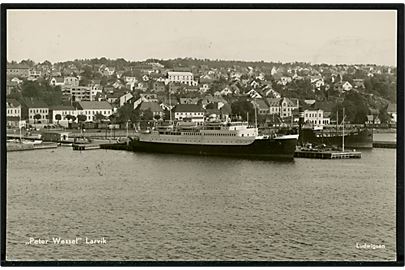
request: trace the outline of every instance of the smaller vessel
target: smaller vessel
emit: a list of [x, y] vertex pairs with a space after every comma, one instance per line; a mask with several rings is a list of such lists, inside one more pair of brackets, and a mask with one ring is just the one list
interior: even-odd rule
[[308, 143], [312, 144], [317, 145], [325, 144], [329, 146], [342, 148], [344, 150], [345, 148], [354, 149], [361, 148], [365, 149], [369, 148], [373, 148], [373, 130], [368, 128], [364, 125], [346, 124], [344, 122], [344, 117], [342, 123], [335, 126], [325, 126], [321, 127], [305, 126], [305, 125], [301, 128], [299, 140], [302, 146]]

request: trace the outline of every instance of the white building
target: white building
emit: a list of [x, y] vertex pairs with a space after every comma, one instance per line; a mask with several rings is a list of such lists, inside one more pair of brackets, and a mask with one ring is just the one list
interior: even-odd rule
[[298, 99], [288, 98], [267, 98], [267, 101], [269, 105], [269, 115], [274, 114], [278, 115], [282, 118], [291, 117], [292, 115], [294, 110], [299, 108], [299, 103]]
[[88, 121], [95, 121], [95, 115], [100, 114], [107, 118], [108, 117], [113, 113], [113, 111], [112, 107], [108, 102], [104, 101], [99, 101], [101, 102], [95, 101], [81, 101], [79, 102], [78, 103], [79, 107], [78, 108], [79, 110], [77, 115], [85, 115], [87, 119], [85, 120]]
[[353, 86], [347, 81], [343, 83], [342, 88], [344, 91], [349, 91], [353, 89]]
[[133, 98], [133, 95], [132, 94], [128, 92], [129, 93], [126, 93], [119, 97], [119, 106], [121, 107], [125, 104], [131, 99]]
[[6, 102], [7, 112], [6, 114], [7, 118], [10, 117], [16, 117], [20, 118], [21, 116], [21, 105], [17, 100], [13, 99], [7, 99]]
[[190, 122], [203, 123], [204, 121], [204, 110], [199, 106], [195, 104], [177, 104], [174, 110], [174, 116], [175, 120], [180, 121]]
[[64, 86], [64, 78], [62, 77], [53, 77], [50, 81], [50, 85], [53, 86]]
[[[47, 124], [49, 120], [48, 121], [49, 113], [49, 106], [40, 100], [31, 98], [26, 98], [24, 101], [24, 106], [22, 109], [22, 113], [24, 116], [24, 118], [27, 117], [30, 124], [34, 123]], [[35, 115], [39, 115], [38, 119]]]
[[[62, 106], [57, 106], [49, 108], [49, 118], [52, 123], [58, 123], [63, 126], [67, 127], [70, 120], [70, 119], [67, 118], [68, 115], [77, 117], [78, 113], [78, 110], [72, 106], [64, 106], [60, 105]], [[60, 115], [60, 120], [56, 119], [59, 117], [56, 115]]]
[[95, 96], [99, 90], [92, 89], [91, 87], [80, 86], [77, 86], [73, 87], [64, 87], [62, 91], [62, 94], [67, 98], [72, 101], [92, 101]]
[[69, 77], [64, 77], [64, 86], [69, 86], [74, 87], [79, 86], [79, 79], [77, 77], [67, 76]]
[[21, 121], [21, 105], [17, 100], [13, 99], [7, 99], [6, 102], [6, 112], [7, 122], [7, 126], [19, 127], [23, 126], [25, 126], [21, 124], [25, 121]]
[[307, 123], [311, 124], [315, 126], [322, 127], [325, 125], [329, 125], [330, 123], [330, 118], [324, 117], [324, 111], [320, 109], [316, 110], [305, 110], [304, 113], [304, 122]]
[[38, 79], [40, 76], [41, 78], [41, 71], [39, 71], [35, 69], [30, 69], [29, 72], [28, 80], [34, 81]]
[[190, 72], [168, 72], [168, 76], [167, 83], [172, 82], [177, 82], [186, 84], [190, 85], [194, 85], [194, 86], [198, 84], [195, 80], [194, 82], [194, 77], [192, 73]]

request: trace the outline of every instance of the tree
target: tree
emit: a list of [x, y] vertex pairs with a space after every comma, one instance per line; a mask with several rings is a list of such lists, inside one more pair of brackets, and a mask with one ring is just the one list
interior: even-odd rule
[[78, 115], [77, 120], [78, 118], [78, 122], [80, 123], [81, 128], [83, 127], [83, 123], [87, 120], [87, 116], [85, 115], [80, 114], [82, 115]]
[[79, 115], [78, 116], [77, 118], [79, 122], [85, 122], [87, 119], [86, 115], [81, 115], [83, 114]]
[[29, 65], [27, 66], [32, 67], [36, 64], [35, 63], [33, 60], [29, 59], [26, 59], [21, 61], [20, 60], [20, 64], [25, 65]]
[[87, 116], [85, 115], [80, 114], [80, 115], [77, 116], [78, 121], [80, 125], [81, 130], [83, 130], [83, 126], [85, 121], [87, 120]]
[[157, 121], [161, 119], [161, 116], [158, 114], [156, 114], [153, 118]]
[[367, 121], [367, 117], [369, 110], [368, 106], [365, 100], [361, 96], [361, 95], [355, 92], [349, 92], [345, 97], [342, 103], [337, 104], [332, 111], [332, 118], [335, 118], [337, 110], [339, 111], [339, 117], [338, 121], [341, 122], [343, 118], [342, 112], [342, 108], [345, 108], [345, 113], [346, 117], [344, 121], [354, 123], [363, 124]]
[[40, 114], [36, 114], [35, 116], [34, 114], [34, 121], [35, 119], [37, 123], [40, 118], [41, 120], [41, 115]]
[[133, 105], [129, 103], [126, 103], [117, 110], [117, 121], [121, 123], [124, 123], [131, 119], [131, 118], [133, 111]]
[[116, 114], [112, 114], [108, 117], [111, 122], [112, 123], [116, 123], [117, 119], [117, 115]]
[[97, 122], [101, 122], [101, 121], [106, 119], [106, 118], [103, 114], [99, 113], [96, 113], [94, 117], [95, 121]]
[[59, 105], [62, 103], [62, 92], [60, 86], [54, 87], [50, 86], [47, 82], [44, 82], [39, 80], [37, 81], [26, 81], [21, 85], [22, 90], [21, 91], [22, 97], [32, 97], [37, 98], [43, 101], [48, 105], [50, 106]]
[[142, 111], [141, 116], [141, 120], [148, 121], [152, 120], [153, 118], [153, 111], [152, 113], [151, 109], [147, 108], [149, 109]]
[[248, 120], [247, 119], [247, 114], [248, 112], [250, 116], [251, 117], [249, 118], [254, 120], [255, 111], [252, 103], [245, 99], [239, 99], [231, 104], [232, 114], [241, 116], [244, 121]]
[[63, 117], [59, 114], [57, 114], [56, 116], [55, 114], [55, 118], [58, 122], [57, 123], [59, 126], [59, 122], [62, 118]]
[[387, 109], [388, 105], [386, 106], [385, 106], [379, 110], [379, 118], [382, 124], [383, 123], [389, 123], [391, 121], [391, 117], [389, 113], [388, 114]]

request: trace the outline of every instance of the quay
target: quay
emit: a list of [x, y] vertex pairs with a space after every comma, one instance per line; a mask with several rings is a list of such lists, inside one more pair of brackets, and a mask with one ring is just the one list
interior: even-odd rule
[[36, 150], [49, 149], [53, 149], [58, 147], [58, 144], [56, 143], [48, 143], [44, 142], [46, 143], [36, 144], [29, 144], [11, 143], [7, 143], [7, 152], [19, 151]]
[[344, 152], [324, 151], [310, 151], [296, 150], [294, 157], [299, 158], [303, 158], [324, 159], [346, 159], [361, 158], [361, 152]]
[[373, 144], [373, 148], [396, 148], [396, 142], [394, 141], [374, 141]]
[[121, 142], [115, 141], [117, 142], [111, 142], [111, 140], [103, 140], [99, 139], [101, 140], [94, 140], [90, 143], [73, 143], [72, 146], [73, 150], [77, 150], [82, 151], [86, 150], [105, 149], [112, 149], [127, 150], [127, 143], [125, 142]]
[[82, 151], [87, 150], [92, 150], [101, 149], [100, 144], [72, 144], [73, 151], [74, 150]]
[[128, 147], [127, 143], [111, 143], [107, 144], [101, 144], [100, 147], [101, 149], [118, 150], [129, 150]]

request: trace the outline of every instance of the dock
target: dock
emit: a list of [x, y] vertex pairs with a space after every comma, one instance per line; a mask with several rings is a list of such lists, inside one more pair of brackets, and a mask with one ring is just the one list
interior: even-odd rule
[[296, 150], [294, 156], [294, 157], [298, 158], [302, 158], [323, 159], [346, 159], [361, 158], [361, 152], [349, 152], [319, 151], [310, 151]]
[[100, 144], [72, 144], [73, 151], [74, 150], [83, 151], [88, 150], [92, 150], [101, 149]]
[[396, 148], [396, 142], [394, 141], [374, 141], [373, 144], [373, 148]]
[[34, 150], [53, 149], [58, 147], [58, 144], [56, 143], [48, 143], [44, 142], [46, 143], [34, 144], [29, 144], [11, 143], [7, 143], [7, 152], [21, 151]]

